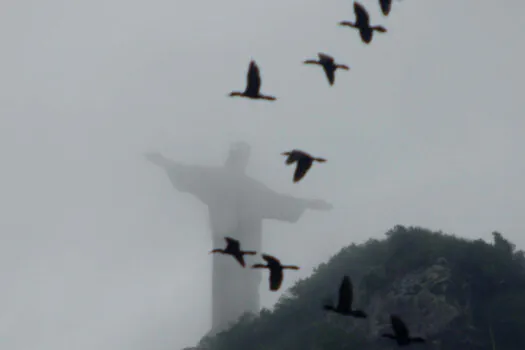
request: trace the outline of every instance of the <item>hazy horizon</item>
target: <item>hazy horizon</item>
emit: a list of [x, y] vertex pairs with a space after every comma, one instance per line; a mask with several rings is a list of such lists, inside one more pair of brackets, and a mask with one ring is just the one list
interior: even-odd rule
[[[264, 251], [302, 268], [286, 275], [281, 291], [272, 293], [261, 283], [262, 305], [269, 308], [298, 279], [308, 276], [313, 268], [350, 243], [380, 237], [396, 224], [425, 227], [470, 238], [492, 239], [491, 232], [497, 230], [519, 247], [525, 248], [525, 223], [518, 221], [525, 209], [524, 186], [525, 165], [516, 154], [525, 144], [523, 137], [525, 102], [519, 95], [524, 77], [525, 44], [521, 41], [524, 4], [509, 0], [496, 7], [493, 2], [463, 1], [396, 1], [388, 18], [381, 15], [377, 1], [362, 1], [369, 11], [372, 22], [386, 26], [388, 33], [375, 35], [369, 47], [361, 42], [356, 30], [336, 26], [340, 20], [354, 20], [352, 1], [280, 1], [250, 2], [235, 0], [208, 3], [172, 1], [19, 1], [7, 0], [0, 17], [0, 37], [2, 41], [0, 97], [0, 150], [3, 163], [0, 206], [3, 210], [1, 259], [2, 293], [0, 338], [10, 350], [116, 350], [127, 349], [171, 350], [193, 345], [210, 329], [211, 242], [206, 207], [188, 194], [177, 193], [163, 173], [144, 160], [143, 153], [156, 150], [175, 160], [191, 164], [222, 165], [231, 141], [245, 140], [253, 146], [249, 174], [279, 192], [305, 198], [321, 198], [335, 205], [331, 213], [308, 211], [295, 225], [270, 221], [264, 223]], [[248, 64], [254, 58], [262, 74], [262, 92], [279, 98], [273, 102], [227, 98], [229, 91], [244, 89]], [[329, 160], [315, 165], [300, 183], [292, 184], [292, 167], [285, 167], [282, 152], [296, 147]], [[330, 88], [320, 67], [303, 65], [302, 60], [316, 57], [318, 52], [326, 52], [352, 70], [336, 72], [335, 85]]]

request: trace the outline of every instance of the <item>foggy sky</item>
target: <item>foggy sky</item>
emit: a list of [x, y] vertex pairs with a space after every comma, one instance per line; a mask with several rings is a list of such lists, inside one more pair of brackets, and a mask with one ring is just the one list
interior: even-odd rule
[[[239, 0], [207, 1], [113, 1], [5, 0], [0, 13], [0, 157], [3, 163], [0, 184], [1, 232], [0, 259], [0, 340], [3, 348], [13, 350], [70, 350], [177, 349], [194, 344], [209, 328], [211, 258], [207, 253], [211, 246], [205, 206], [189, 195], [175, 192], [165, 175], [140, 157], [146, 151], [159, 151], [175, 160], [204, 165], [223, 164], [230, 141], [245, 140], [252, 145], [252, 163], [247, 172], [277, 191], [304, 198], [324, 198], [336, 207], [329, 213], [308, 211], [296, 225], [267, 221], [264, 227], [264, 251], [281, 258], [283, 263], [300, 265], [302, 270], [287, 272], [280, 292], [271, 294], [262, 283], [263, 305], [270, 308], [285, 290], [345, 245], [380, 236], [396, 224], [421, 226], [469, 237], [490, 239], [490, 231], [497, 230], [524, 248], [525, 164], [519, 152], [525, 148], [525, 103], [522, 94], [525, 54], [523, 4], [510, 0], [498, 4], [473, 0], [409, 1], [394, 3], [390, 17], [383, 18], [375, 1], [364, 1], [374, 22], [387, 26], [389, 33], [376, 34], [370, 47], [361, 43], [355, 30], [336, 26], [338, 21], [354, 19], [351, 1], [277, 0], [258, 2]], [[226, 98], [230, 91], [244, 89], [247, 66], [252, 57], [260, 64], [263, 93], [278, 96], [275, 103]], [[280, 152], [297, 147], [329, 160], [324, 164], [315, 164], [300, 184], [291, 184], [293, 169], [285, 166]], [[301, 65], [302, 60], [316, 57], [317, 52], [327, 52], [352, 70], [336, 72], [336, 83], [330, 89], [320, 67]]]

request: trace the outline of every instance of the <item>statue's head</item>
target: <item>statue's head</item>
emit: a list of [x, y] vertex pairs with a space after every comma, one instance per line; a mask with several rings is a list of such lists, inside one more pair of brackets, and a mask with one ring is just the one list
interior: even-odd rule
[[226, 160], [225, 166], [230, 169], [235, 171], [244, 172], [248, 164], [249, 156], [250, 158], [251, 149], [248, 143], [240, 141], [242, 142], [236, 142], [230, 145], [230, 149], [228, 157]]

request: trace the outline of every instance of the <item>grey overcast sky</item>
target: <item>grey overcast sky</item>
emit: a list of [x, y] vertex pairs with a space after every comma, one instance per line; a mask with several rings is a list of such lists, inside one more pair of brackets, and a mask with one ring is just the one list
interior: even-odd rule
[[[270, 308], [287, 288], [345, 245], [380, 236], [395, 224], [418, 225], [473, 238], [490, 239], [490, 231], [497, 230], [524, 248], [525, 166], [521, 152], [525, 147], [525, 101], [523, 94], [525, 51], [524, 4], [516, 0], [492, 1], [470, 0], [407, 0], [395, 3], [390, 18], [381, 16], [377, 2], [363, 0], [374, 22], [387, 26], [389, 33], [376, 35], [370, 47], [361, 43], [355, 30], [336, 26], [338, 21], [354, 19], [351, 0], [225, 0], [219, 1], [139, 0], [4, 0], [0, 17], [0, 158], [3, 162], [0, 185], [1, 233], [0, 258], [0, 344], [9, 350], [173, 350], [194, 344], [209, 329], [211, 245], [206, 208], [190, 195], [175, 192], [164, 174], [140, 158], [143, 152], [157, 150], [176, 160], [203, 165], [222, 165], [231, 141], [246, 140], [254, 147], [249, 173], [275, 190], [301, 197], [323, 198], [336, 206], [332, 212], [307, 212], [297, 224], [265, 222], [264, 250], [303, 268], [287, 274], [281, 292], [271, 293], [262, 285], [263, 304]], [[262, 91], [280, 98], [274, 103], [227, 98], [229, 91], [244, 89], [246, 71], [251, 57], [257, 60], [262, 73]], [[296, 147], [328, 159], [328, 163], [315, 165], [301, 183], [291, 184], [293, 168], [285, 167], [280, 152]], [[320, 67], [301, 65], [302, 60], [315, 57], [318, 52], [327, 52], [353, 69], [336, 73], [336, 84], [330, 89]]]

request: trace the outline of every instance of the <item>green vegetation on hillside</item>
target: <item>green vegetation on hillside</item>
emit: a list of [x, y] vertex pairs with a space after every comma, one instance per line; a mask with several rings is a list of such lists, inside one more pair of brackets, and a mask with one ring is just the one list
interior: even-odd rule
[[[397, 226], [388, 232], [383, 240], [372, 239], [361, 245], [353, 244], [344, 248], [327, 262], [318, 266], [310, 277], [299, 281], [279, 300], [273, 311], [263, 309], [259, 315], [245, 315], [231, 329], [201, 341], [201, 346], [213, 350], [297, 350], [390, 349], [395, 344], [390, 340], [379, 337], [380, 333], [388, 330], [389, 313], [397, 313], [404, 318], [412, 333], [427, 338], [428, 343], [411, 347], [454, 350], [474, 349], [501, 350], [525, 350], [525, 286], [525, 255], [499, 233], [494, 231], [492, 244], [479, 240], [472, 241], [421, 228]], [[366, 311], [370, 316], [365, 320], [342, 316], [324, 311], [321, 304], [337, 298], [337, 291], [343, 274], [352, 277], [355, 290], [354, 305]]]

